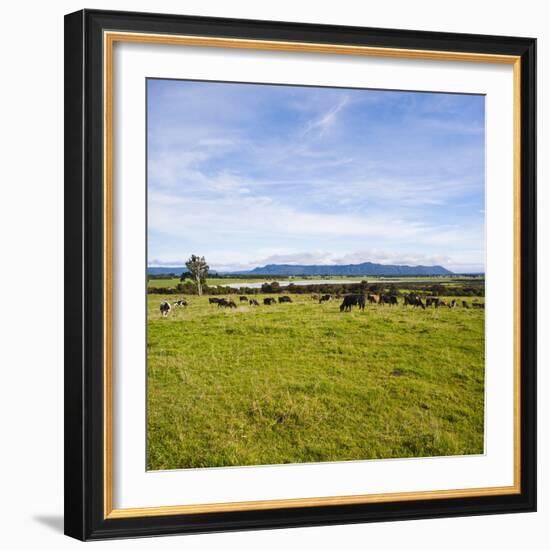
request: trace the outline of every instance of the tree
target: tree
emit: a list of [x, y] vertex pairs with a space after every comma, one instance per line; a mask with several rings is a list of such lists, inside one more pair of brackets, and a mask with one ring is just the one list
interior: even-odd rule
[[193, 254], [185, 264], [191, 276], [196, 282], [198, 295], [202, 295], [202, 286], [204, 283], [208, 274], [209, 268], [204, 257], [200, 257]]

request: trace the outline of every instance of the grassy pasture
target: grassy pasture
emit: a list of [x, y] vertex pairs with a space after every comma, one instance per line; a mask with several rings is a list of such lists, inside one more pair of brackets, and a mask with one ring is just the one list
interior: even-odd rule
[[[274, 280], [281, 280], [279, 279], [262, 280], [256, 279], [249, 279], [227, 278], [220, 279], [220, 278], [206, 278], [206, 284], [210, 286], [216, 286], [218, 285], [223, 286], [227, 284], [238, 283], [242, 283], [244, 287], [248, 282], [270, 282]], [[163, 288], [176, 287], [181, 282], [179, 277], [163, 279], [159, 278], [148, 279], [148, 287], [155, 288]]]
[[[208, 304], [208, 297], [189, 296], [187, 309], [174, 309], [168, 318], [161, 318], [158, 307], [164, 296], [148, 295], [148, 440], [147, 467], [153, 470], [166, 469], [472, 454], [483, 453], [484, 409], [484, 310], [460, 308], [420, 309], [401, 306], [367, 306], [364, 312], [339, 313], [339, 301], [320, 305], [308, 295], [292, 295], [293, 303], [254, 308], [244, 305], [230, 311]], [[253, 296], [261, 301], [265, 295]]]

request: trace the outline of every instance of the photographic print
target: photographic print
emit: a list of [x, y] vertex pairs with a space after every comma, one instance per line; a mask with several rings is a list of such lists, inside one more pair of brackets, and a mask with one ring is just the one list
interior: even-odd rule
[[158, 79], [147, 79], [147, 469], [154, 470], [470, 455], [484, 453], [485, 139], [485, 99], [484, 95]]
[[536, 39], [523, 37], [475, 35], [82, 9], [65, 17], [65, 377], [65, 533], [83, 540], [526, 512], [536, 511]]

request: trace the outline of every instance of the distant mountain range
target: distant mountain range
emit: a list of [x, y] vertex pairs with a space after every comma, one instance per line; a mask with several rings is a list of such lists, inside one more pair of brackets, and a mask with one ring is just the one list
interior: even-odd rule
[[[306, 265], [272, 264], [245, 271], [238, 271], [227, 273], [218, 273], [226, 275], [245, 275], [256, 276], [260, 275], [273, 276], [420, 276], [451, 275], [455, 274], [442, 266], [427, 266], [387, 265], [368, 262], [358, 264], [338, 265]], [[184, 267], [148, 267], [147, 274], [154, 275], [169, 274], [174, 273], [178, 275], [188, 270]]]
[[302, 265], [272, 264], [255, 268], [249, 271], [234, 272], [231, 274], [248, 275], [270, 275], [293, 276], [381, 276], [452, 275], [452, 272], [440, 266], [418, 266], [396, 265], [387, 265], [368, 262], [358, 264], [338, 265]]
[[179, 276], [188, 269], [184, 266], [164, 267], [165, 266], [147, 266], [147, 275], [168, 275], [173, 274]]

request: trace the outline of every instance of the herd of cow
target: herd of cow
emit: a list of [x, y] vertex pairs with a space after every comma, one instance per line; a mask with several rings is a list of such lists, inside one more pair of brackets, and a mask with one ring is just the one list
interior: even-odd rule
[[[366, 303], [391, 306], [398, 305], [398, 299], [396, 295], [370, 293], [365, 296], [364, 294], [356, 294], [344, 295], [340, 308], [341, 312], [351, 312], [353, 305], [364, 311]], [[403, 306], [419, 307], [425, 309], [430, 307], [437, 308], [443, 307], [454, 308], [460, 305], [464, 308], [470, 308], [468, 301], [455, 299], [449, 300], [433, 297], [424, 298], [411, 292], [403, 297]], [[160, 304], [160, 312], [163, 317], [167, 317], [173, 307], [188, 307], [188, 302], [182, 299], [171, 303], [164, 301]], [[237, 309], [237, 304], [231, 299], [211, 297], [208, 304], [216, 304], [219, 308]], [[269, 297], [263, 299], [263, 304], [269, 306], [277, 303], [292, 303], [292, 299], [288, 296], [284, 295], [277, 298]], [[320, 304], [342, 297], [339, 295], [333, 296], [329, 294], [319, 296], [314, 294], [311, 298]], [[240, 296], [239, 301], [255, 307], [261, 304], [255, 299], [250, 299], [246, 296]], [[485, 303], [473, 302], [471, 308], [485, 309]]]
[[[352, 306], [358, 306], [359, 310], [364, 310], [367, 300], [370, 304], [389, 305], [398, 305], [398, 299], [396, 295], [380, 294], [368, 294], [367, 296], [361, 294], [357, 295], [345, 295], [339, 311], [351, 311]], [[448, 300], [430, 297], [426, 298], [424, 302], [421, 296], [412, 293], [404, 296], [403, 301], [403, 305], [423, 308], [430, 307], [438, 308], [443, 307], [453, 308], [459, 306], [459, 301], [456, 299]], [[471, 307], [484, 309], [484, 303], [473, 302]], [[332, 299], [330, 295], [324, 295], [319, 299], [319, 303]], [[461, 304], [463, 308], [469, 308], [470, 306], [467, 301], [462, 300]]]

